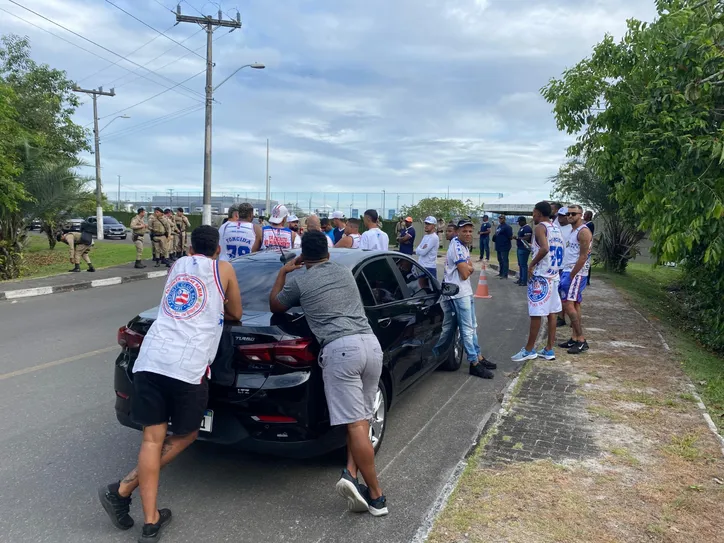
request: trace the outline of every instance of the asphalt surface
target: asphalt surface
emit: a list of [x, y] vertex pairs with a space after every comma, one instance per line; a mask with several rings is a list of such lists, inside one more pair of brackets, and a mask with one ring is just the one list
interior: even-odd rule
[[[333, 491], [341, 466], [335, 456], [299, 461], [249, 455], [205, 443], [196, 443], [162, 473], [159, 504], [172, 509], [175, 517], [163, 540], [171, 542], [225, 541], [292, 542], [378, 541], [390, 543], [410, 541], [492, 410], [498, 410], [496, 395], [510, 382], [506, 374], [518, 368], [508, 357], [519, 350], [528, 327], [523, 288], [488, 275], [493, 299], [476, 301], [480, 340], [485, 356], [500, 363], [494, 381], [469, 378], [465, 364], [458, 373], [434, 372], [400, 398], [389, 413], [387, 433], [376, 461], [391, 512], [385, 519], [348, 513], [342, 500]], [[120, 426], [114, 416], [113, 363], [118, 351], [115, 331], [138, 312], [158, 303], [164, 279], [154, 279], [141, 282], [37, 298], [0, 302], [0, 494], [0, 542], [135, 542], [142, 522], [140, 499], [135, 497], [131, 511], [138, 524], [127, 533], [114, 529], [96, 499], [98, 485], [120, 479], [135, 463], [141, 433]]]

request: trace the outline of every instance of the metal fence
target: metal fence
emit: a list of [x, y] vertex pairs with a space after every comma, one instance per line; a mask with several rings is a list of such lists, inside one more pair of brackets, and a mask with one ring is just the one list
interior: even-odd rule
[[[348, 216], [360, 216], [366, 209], [376, 209], [383, 218], [390, 219], [397, 216], [400, 209], [405, 206], [414, 205], [422, 199], [432, 197], [458, 199], [464, 201], [469, 200], [475, 206], [480, 206], [487, 202], [502, 198], [503, 193], [479, 192], [443, 192], [439, 193], [425, 192], [412, 192], [406, 193], [382, 191], [378, 192], [322, 192], [276, 191], [271, 193], [271, 205], [282, 203], [288, 206], [292, 212], [315, 213], [325, 216], [336, 210], [342, 211]], [[120, 193], [107, 193], [109, 200], [123, 209], [141, 206], [177, 207], [186, 207], [193, 214], [202, 204], [202, 192], [169, 190], [164, 192], [121, 191]], [[249, 202], [261, 211], [265, 213], [265, 191], [223, 191], [212, 193], [212, 207], [218, 208], [217, 212], [221, 212], [235, 202]]]

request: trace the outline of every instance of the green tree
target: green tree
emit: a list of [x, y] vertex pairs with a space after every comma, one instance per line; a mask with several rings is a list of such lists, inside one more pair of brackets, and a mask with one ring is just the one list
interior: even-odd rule
[[586, 156], [588, 166], [610, 187], [618, 203], [632, 207], [642, 229], [648, 231], [653, 244], [653, 251], [660, 261], [681, 262], [685, 271], [684, 288], [702, 339], [717, 348], [724, 349], [724, 203], [724, 47], [724, 6], [719, 0], [657, 0], [658, 18], [651, 24], [629, 19], [627, 33], [618, 44], [609, 35], [595, 47], [592, 55], [550, 82], [541, 92], [553, 105], [558, 128], [579, 136], [569, 151], [570, 156]]
[[402, 206], [399, 213], [401, 217], [410, 216], [417, 220], [423, 220], [426, 216], [431, 216], [448, 221], [459, 217], [468, 216], [474, 217], [478, 215], [482, 214], [483, 206], [475, 206], [471, 200], [450, 199], [444, 198], [433, 197], [422, 199], [415, 204], [410, 206]]

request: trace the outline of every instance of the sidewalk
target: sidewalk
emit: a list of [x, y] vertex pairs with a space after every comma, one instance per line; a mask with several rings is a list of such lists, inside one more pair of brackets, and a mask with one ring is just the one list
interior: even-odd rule
[[[616, 289], [600, 281], [585, 293], [583, 325], [591, 348], [585, 355], [570, 355], [558, 348], [556, 361], [537, 360], [527, 363], [510, 397], [504, 403], [497, 423], [485, 434], [427, 540], [431, 542], [642, 542], [722, 542], [721, 520], [724, 509], [724, 442], [716, 433], [696, 393], [658, 330], [625, 302]], [[559, 342], [568, 338], [568, 328], [559, 330]]]
[[68, 273], [47, 277], [5, 282], [0, 283], [0, 300], [7, 300], [33, 296], [47, 295], [71, 291], [108, 286], [159, 277], [167, 275], [168, 269], [164, 267], [155, 268], [152, 264], [143, 269], [135, 269], [133, 263], [101, 269], [93, 273], [85, 271], [78, 273]]

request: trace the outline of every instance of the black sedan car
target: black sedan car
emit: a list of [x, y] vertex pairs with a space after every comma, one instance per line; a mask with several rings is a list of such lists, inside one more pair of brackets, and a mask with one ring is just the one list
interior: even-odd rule
[[[103, 231], [105, 239], [115, 238], [122, 239], [126, 239], [127, 233], [125, 226], [112, 216], [103, 216]], [[87, 218], [86, 222], [94, 227], [97, 225], [97, 218], [93, 216]]]
[[[244, 311], [242, 322], [225, 322], [219, 349], [212, 367], [208, 406], [198, 439], [236, 446], [243, 450], [294, 457], [310, 457], [345, 447], [345, 427], [330, 427], [321, 370], [317, 364], [319, 347], [299, 306], [283, 314], [271, 314], [268, 302], [270, 292], [282, 262], [279, 253], [269, 251], [243, 256], [233, 261], [241, 291]], [[435, 355], [432, 350], [440, 338], [443, 316], [440, 300], [443, 294], [454, 295], [459, 290], [456, 285], [440, 284], [412, 259], [400, 253], [331, 249], [330, 258], [353, 271], [370, 324], [384, 351], [384, 361], [370, 434], [375, 450], [379, 449], [384, 436], [388, 410], [397, 397], [417, 381], [437, 368], [454, 371], [461, 366], [463, 352], [458, 334], [443, 352]], [[119, 330], [118, 341], [122, 350], [115, 363], [116, 416], [122, 425], [138, 429], [129, 416], [132, 391], [133, 365], [144, 337], [157, 314], [156, 307], [140, 314]], [[293, 273], [306, 273], [304, 268]]]

